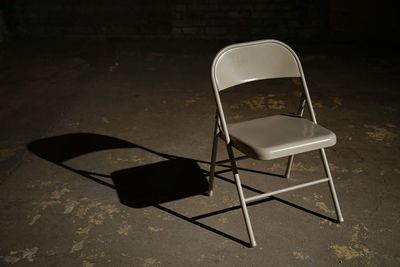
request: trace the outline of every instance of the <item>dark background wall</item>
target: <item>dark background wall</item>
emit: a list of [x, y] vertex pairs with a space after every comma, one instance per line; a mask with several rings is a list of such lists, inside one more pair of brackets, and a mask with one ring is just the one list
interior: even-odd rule
[[392, 41], [399, 41], [399, 34], [396, 11], [393, 6], [372, 0], [358, 1], [334, 0], [189, 0], [116, 0], [112, 1], [100, 0], [43, 0], [39, 1], [25, 0], [0, 0], [4, 19], [9, 35], [40, 37], [145, 37], [191, 39], [227, 39], [236, 40], [240, 39], [273, 38], [301, 41], [357, 41], [377, 38]]

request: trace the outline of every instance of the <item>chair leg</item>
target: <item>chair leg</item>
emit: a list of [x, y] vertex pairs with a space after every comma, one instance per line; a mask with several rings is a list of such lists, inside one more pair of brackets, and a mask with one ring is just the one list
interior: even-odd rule
[[216, 121], [214, 133], [213, 142], [212, 152], [211, 159], [211, 163], [209, 175], [209, 182], [208, 195], [211, 196], [213, 195], [214, 177], [215, 172], [216, 158], [218, 146], [218, 128], [217, 121]]
[[231, 166], [235, 181], [239, 197], [243, 215], [245, 222], [249, 238], [251, 247], [255, 247], [256, 246], [256, 242], [255, 240], [253, 231], [248, 213], [247, 206], [245, 200], [241, 183], [237, 168], [235, 159], [233, 151], [231, 145], [227, 144], [227, 148], [229, 156], [231, 162]]
[[291, 170], [293, 162], [294, 156], [295, 155], [290, 155], [288, 159], [287, 167], [285, 173], [285, 178], [290, 178]]
[[344, 220], [341, 211], [335, 188], [329, 166], [325, 151], [323, 148], [320, 151], [321, 156], [326, 174], [329, 179], [329, 185], [331, 193], [333, 199], [337, 217], [338, 222], [343, 222]]

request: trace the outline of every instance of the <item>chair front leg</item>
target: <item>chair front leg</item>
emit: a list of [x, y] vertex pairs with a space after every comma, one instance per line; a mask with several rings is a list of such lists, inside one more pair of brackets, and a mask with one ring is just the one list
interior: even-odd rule
[[337, 217], [338, 222], [342, 222], [344, 221], [340, 207], [332, 177], [330, 169], [326, 155], [324, 148], [323, 148], [319, 150], [321, 151], [320, 152], [326, 174], [329, 180], [329, 185], [331, 193], [333, 199], [334, 205], [336, 211]]
[[214, 131], [213, 143], [211, 159], [211, 163], [209, 175], [209, 182], [208, 195], [211, 196], [213, 195], [214, 178], [215, 174], [216, 156], [217, 156], [218, 142], [219, 137], [218, 136], [218, 120], [216, 119]]
[[227, 148], [229, 157], [230, 158], [231, 166], [234, 177], [241, 206], [243, 215], [245, 222], [250, 242], [250, 247], [255, 247], [256, 243], [250, 219], [248, 213], [247, 206], [245, 200], [241, 183], [237, 168], [235, 159], [232, 147], [230, 144], [227, 144]]

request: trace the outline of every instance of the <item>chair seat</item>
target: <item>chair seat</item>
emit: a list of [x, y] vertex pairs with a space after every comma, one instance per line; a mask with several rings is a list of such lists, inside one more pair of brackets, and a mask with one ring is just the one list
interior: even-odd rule
[[268, 160], [287, 156], [318, 149], [326, 147], [333, 146], [336, 142], [336, 135], [331, 131], [306, 119], [287, 115], [276, 115], [242, 122], [227, 125], [232, 142], [233, 146], [243, 153], [253, 158], [263, 160]]

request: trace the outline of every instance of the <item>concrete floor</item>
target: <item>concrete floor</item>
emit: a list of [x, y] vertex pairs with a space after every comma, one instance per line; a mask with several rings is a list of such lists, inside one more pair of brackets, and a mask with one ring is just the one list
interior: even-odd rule
[[[324, 184], [286, 193], [249, 207], [258, 247], [247, 248], [248, 239], [230, 172], [221, 173], [216, 180], [214, 197], [208, 197], [203, 194], [206, 187], [214, 113], [215, 109], [209, 79], [209, 69], [212, 58], [223, 44], [161, 41], [157, 42], [113, 42], [97, 41], [48, 43], [43, 41], [20, 42], [1, 47], [0, 63], [0, 219], [1, 223], [0, 266], [301, 266], [400, 266], [399, 232], [400, 208], [400, 131], [399, 106], [400, 58], [360, 52], [354, 55], [351, 49], [332, 49], [320, 52], [299, 48], [319, 123], [337, 133], [338, 144], [327, 150], [345, 222], [337, 225], [328, 187]], [[267, 81], [245, 86], [242, 91], [234, 90], [224, 93], [225, 106], [230, 121], [295, 110], [300, 90], [297, 79]], [[241, 172], [246, 195], [254, 195], [254, 188], [266, 191], [324, 176], [318, 153], [309, 153], [295, 157], [293, 176], [289, 180], [250, 172]], [[239, 167], [282, 173], [287, 159], [266, 162], [240, 161]], [[223, 160], [227, 156], [221, 144], [218, 157]]]

